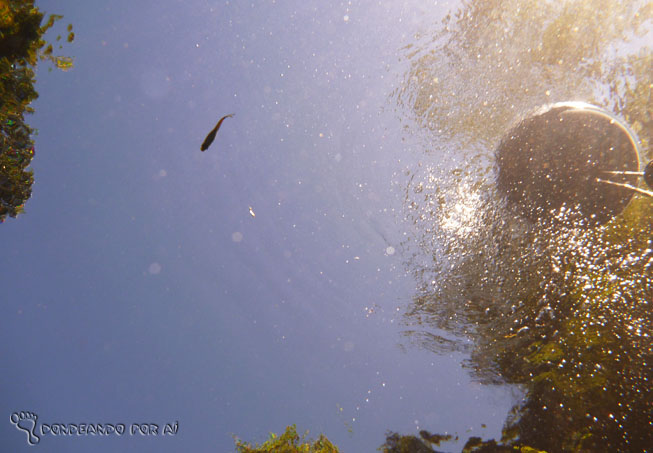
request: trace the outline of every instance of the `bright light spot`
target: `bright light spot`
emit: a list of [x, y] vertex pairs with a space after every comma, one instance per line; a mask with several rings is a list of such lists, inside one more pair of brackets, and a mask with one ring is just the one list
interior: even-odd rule
[[474, 232], [478, 218], [477, 213], [481, 203], [480, 195], [473, 191], [472, 187], [468, 184], [463, 183], [458, 186], [456, 196], [456, 200], [454, 204], [443, 211], [441, 215], [441, 225], [444, 230], [459, 237], [466, 236]]
[[343, 19], [346, 23], [347, 22], [349, 21], [349, 17], [348, 15], [344, 15]]
[[386, 249], [386, 254], [389, 255], [394, 255], [395, 251], [395, 248], [391, 246], [388, 246]]

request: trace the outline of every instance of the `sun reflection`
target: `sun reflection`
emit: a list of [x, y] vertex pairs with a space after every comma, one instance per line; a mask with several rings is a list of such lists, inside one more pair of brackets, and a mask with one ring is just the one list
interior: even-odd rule
[[440, 211], [440, 215], [439, 222], [443, 230], [448, 234], [460, 237], [466, 236], [473, 233], [478, 226], [478, 210], [481, 204], [481, 198], [478, 192], [474, 191], [470, 182], [464, 182], [453, 189], [454, 194], [452, 203]]

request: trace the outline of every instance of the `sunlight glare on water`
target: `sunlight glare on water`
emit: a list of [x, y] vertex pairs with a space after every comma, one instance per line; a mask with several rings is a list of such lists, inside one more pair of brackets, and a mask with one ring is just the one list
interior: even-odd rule
[[[414, 227], [404, 242], [409, 266], [421, 289], [406, 317], [418, 325], [436, 327], [475, 341], [469, 367], [480, 381], [521, 383], [527, 391], [523, 403], [515, 409], [521, 415], [508, 423], [526, 444], [550, 451], [605, 448], [619, 452], [650, 445], [653, 421], [647, 387], [651, 381], [653, 277], [651, 200], [638, 196], [601, 219], [592, 209], [599, 204], [593, 198], [581, 199], [590, 215], [584, 217], [578, 206], [556, 205], [530, 221], [509, 203], [496, 185], [497, 173], [492, 159], [503, 135], [542, 106], [561, 101], [592, 102], [628, 121], [646, 145], [639, 159], [650, 160], [651, 127], [647, 114], [651, 90], [650, 9], [645, 2], [614, 3], [600, 20], [594, 13], [597, 2], [471, 2], [430, 40], [418, 37], [405, 51], [411, 66], [394, 98], [411, 115], [418, 127], [429, 131], [431, 143], [421, 163], [407, 170], [405, 220]], [[544, 138], [556, 137], [544, 122], [521, 151], [522, 155]], [[565, 187], [563, 178], [552, 186], [563, 196], [574, 182], [582, 195], [585, 174], [577, 174]], [[598, 73], [586, 63], [592, 54], [606, 66]], [[606, 152], [618, 152], [605, 143], [586, 145], [589, 156], [605, 145]], [[623, 40], [631, 43], [616, 54], [610, 50]], [[432, 347], [446, 351], [456, 346], [441, 341]], [[516, 165], [515, 180], [531, 177]], [[627, 202], [632, 194], [610, 191]], [[592, 186], [598, 191], [593, 197], [607, 193], [608, 188]], [[457, 164], [460, 155], [468, 157], [466, 165]], [[605, 19], [610, 31], [596, 23]], [[566, 165], [562, 155], [554, 164]], [[589, 123], [573, 119], [584, 128]]]
[[465, 182], [456, 186], [451, 207], [443, 207], [439, 221], [444, 231], [459, 238], [472, 234], [479, 226], [479, 209], [481, 201], [480, 194], [473, 191], [472, 186], [469, 182]]

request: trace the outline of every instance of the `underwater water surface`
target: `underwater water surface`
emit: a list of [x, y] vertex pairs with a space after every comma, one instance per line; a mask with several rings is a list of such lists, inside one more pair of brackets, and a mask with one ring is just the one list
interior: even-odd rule
[[[650, 160], [653, 9], [648, 1], [634, 1], [598, 8], [599, 1], [531, 2], [523, 1], [411, 2], [148, 1], [106, 4], [36, 1], [43, 12], [60, 14], [75, 27], [75, 41], [65, 49], [74, 59], [74, 68], [65, 73], [39, 66], [31, 125], [36, 128], [33, 194], [23, 214], [0, 225], [3, 254], [0, 354], [4, 368], [1, 437], [10, 451], [234, 451], [234, 436], [258, 444], [292, 424], [314, 438], [323, 433], [342, 451], [376, 451], [392, 433], [420, 437], [420, 431], [453, 435], [452, 441], [428, 449], [459, 452], [471, 437], [552, 451], [643, 451], [652, 439], [650, 381], [653, 254], [653, 203], [636, 194], [622, 213], [598, 227], [556, 222], [565, 210], [534, 220], [523, 217], [496, 187], [495, 147], [512, 127], [541, 106], [564, 101], [585, 101], [615, 113], [637, 134], [641, 161]], [[23, 411], [39, 415], [36, 425], [125, 424], [124, 435], [68, 435], [46, 432], [33, 447], [13, 416]], [[202, 143], [221, 118], [231, 113], [205, 148]], [[129, 430], [134, 424], [160, 426], [158, 433]], [[176, 431], [162, 434], [167, 423]]]

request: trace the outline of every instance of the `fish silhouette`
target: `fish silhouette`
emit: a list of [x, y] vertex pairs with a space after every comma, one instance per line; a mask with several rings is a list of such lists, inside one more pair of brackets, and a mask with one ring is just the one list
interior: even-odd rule
[[202, 152], [209, 148], [214, 140], [219, 129], [222, 123], [226, 118], [232, 117], [236, 114], [229, 114], [224, 116], [219, 120], [214, 129], [210, 131], [201, 146], [201, 150]]

